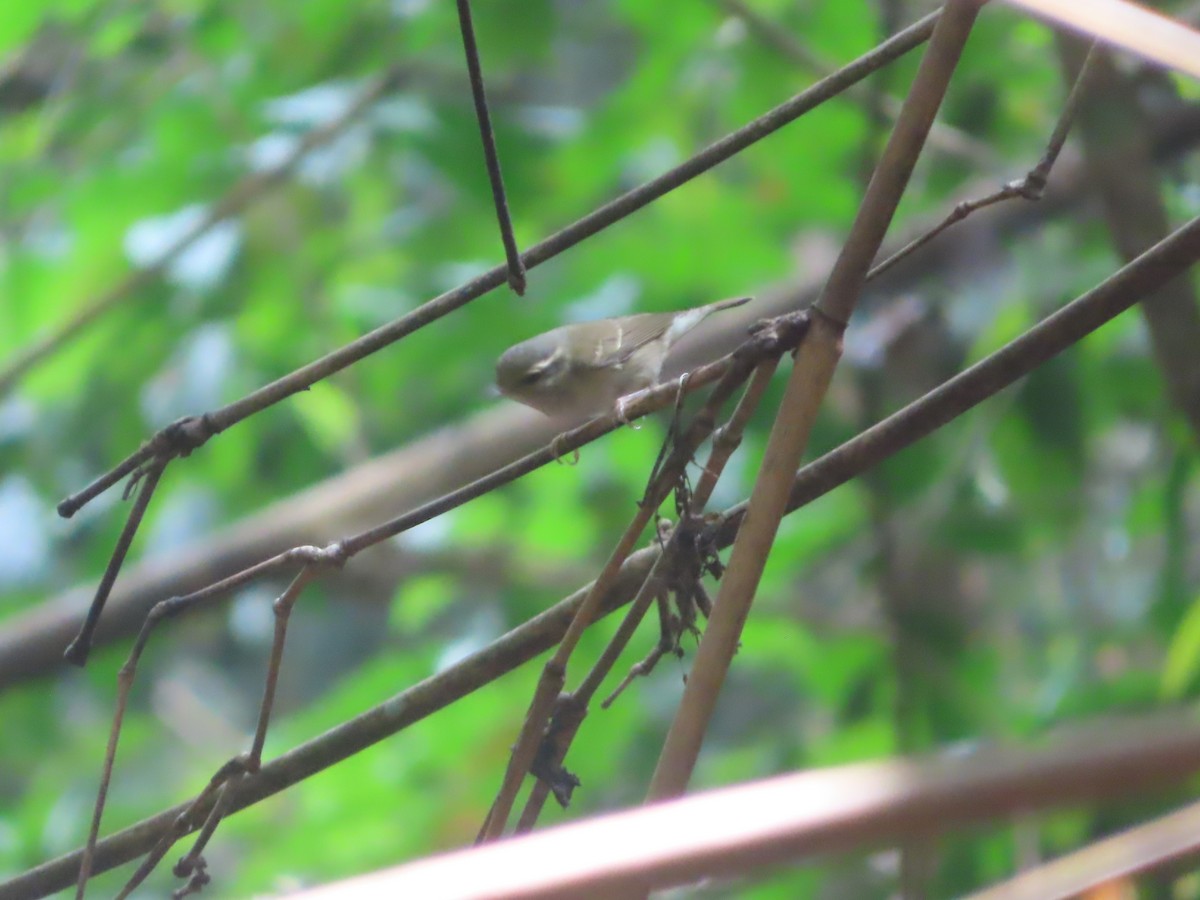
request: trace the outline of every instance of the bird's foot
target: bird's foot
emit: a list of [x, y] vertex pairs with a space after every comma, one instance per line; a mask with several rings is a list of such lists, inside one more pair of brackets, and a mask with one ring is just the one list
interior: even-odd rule
[[629, 406], [637, 402], [646, 393], [648, 389], [644, 389], [619, 398], [616, 402], [616, 415], [619, 423], [628, 426], [634, 430], [638, 430], [642, 427], [640, 422], [632, 421], [629, 417]]
[[561, 465], [573, 466], [579, 463], [580, 457], [580, 453], [578, 448], [573, 449], [569, 460], [564, 458], [565, 450], [563, 443], [567, 433], [560, 433], [550, 442], [550, 450], [555, 461]]

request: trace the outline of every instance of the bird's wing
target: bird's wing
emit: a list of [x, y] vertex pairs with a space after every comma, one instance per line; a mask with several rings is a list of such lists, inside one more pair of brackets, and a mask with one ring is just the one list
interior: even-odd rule
[[605, 368], [624, 364], [635, 351], [647, 344], [662, 337], [677, 314], [670, 313], [648, 313], [625, 317], [612, 335], [597, 342], [594, 354], [582, 363], [588, 367]]

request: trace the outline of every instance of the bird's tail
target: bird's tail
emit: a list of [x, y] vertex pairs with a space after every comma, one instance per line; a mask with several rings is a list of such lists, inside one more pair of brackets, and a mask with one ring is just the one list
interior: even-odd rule
[[723, 300], [712, 303], [705, 307], [706, 316], [719, 311], [744, 305], [754, 298], [747, 296], [736, 298]]
[[668, 330], [667, 338], [670, 343], [690, 330], [712, 314], [725, 309], [742, 305], [750, 301], [752, 297], [741, 297], [719, 301], [706, 305], [692, 308], [674, 315]]

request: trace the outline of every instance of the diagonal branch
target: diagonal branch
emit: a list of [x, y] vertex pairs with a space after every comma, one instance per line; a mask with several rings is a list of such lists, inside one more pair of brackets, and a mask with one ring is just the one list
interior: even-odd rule
[[1061, 152], [1090, 82], [1095, 68], [1090, 64], [1094, 50], [1089, 50], [1087, 59], [1080, 66], [1042, 157], [1038, 162], [1022, 179], [1011, 181], [995, 191], [983, 197], [958, 203], [942, 221], [928, 231], [904, 246], [873, 267], [868, 276], [869, 280], [881, 275], [924, 246], [946, 230], [979, 210], [1007, 200], [1021, 198], [1031, 201], [1040, 201], [1045, 193], [1050, 173]]
[[1115, 880], [1183, 866], [1193, 868], [1200, 849], [1200, 803], [1194, 803], [1179, 810], [1090, 844], [1078, 850], [1017, 874], [1011, 878], [969, 895], [965, 900], [1045, 900], [1102, 895], [1103, 886]]

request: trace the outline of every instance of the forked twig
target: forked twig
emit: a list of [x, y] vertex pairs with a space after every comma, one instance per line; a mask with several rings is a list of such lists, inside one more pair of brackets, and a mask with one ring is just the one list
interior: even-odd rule
[[946, 230], [978, 210], [1006, 200], [1019, 198], [1036, 202], [1042, 198], [1052, 168], [1060, 154], [1092, 77], [1095, 46], [1093, 42], [1065, 102], [1042, 157], [1021, 179], [1009, 182], [993, 193], [977, 199], [960, 202], [941, 222], [872, 268], [867, 276], [868, 280], [881, 275]]
[[[275, 601], [276, 627], [259, 719], [252, 747], [248, 753], [224, 764], [210, 782], [209, 786], [161, 837], [160, 844], [142, 864], [126, 886], [125, 893], [132, 891], [153, 869], [177, 838], [187, 832], [193, 817], [209, 803], [211, 794], [223, 785], [235, 773], [255, 773], [261, 768], [261, 755], [278, 677], [289, 614], [302, 589], [317, 576], [318, 567], [341, 566], [345, 558], [338, 544], [332, 549], [298, 548], [276, 558], [280, 565], [304, 559], [304, 566], [281, 596]], [[152, 632], [160, 622], [213, 598], [220, 591], [208, 589], [197, 593], [161, 602], [152, 609], [141, 629], [128, 658], [118, 674], [118, 696], [87, 841], [78, 876], [76, 898], [82, 898], [90, 875], [104, 807], [110, 785], [121, 728], [138, 663]], [[222, 590], [230, 588], [230, 578], [218, 584]], [[264, 569], [261, 565], [253, 570], [255, 576]], [[251, 580], [245, 576], [237, 584]]]

